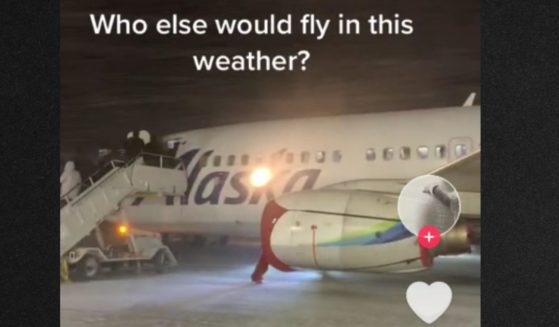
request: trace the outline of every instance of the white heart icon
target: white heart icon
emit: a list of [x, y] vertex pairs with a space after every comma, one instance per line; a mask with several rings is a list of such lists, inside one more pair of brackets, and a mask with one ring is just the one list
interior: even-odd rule
[[414, 282], [407, 288], [406, 297], [408, 304], [415, 314], [426, 323], [430, 324], [437, 320], [448, 308], [452, 299], [452, 290], [445, 282], [435, 282], [430, 285], [423, 282]]

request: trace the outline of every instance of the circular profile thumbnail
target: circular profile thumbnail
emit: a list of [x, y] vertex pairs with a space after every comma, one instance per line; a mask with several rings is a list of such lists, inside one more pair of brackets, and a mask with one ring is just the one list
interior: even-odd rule
[[431, 226], [435, 227], [439, 230], [441, 235], [447, 233], [456, 223], [460, 214], [461, 205], [459, 195], [453, 185], [445, 179], [441, 177], [433, 175], [423, 175], [413, 179], [405, 185], [400, 194], [398, 200], [397, 208], [400, 219], [404, 226], [412, 233], [417, 235], [422, 228], [426, 226]]

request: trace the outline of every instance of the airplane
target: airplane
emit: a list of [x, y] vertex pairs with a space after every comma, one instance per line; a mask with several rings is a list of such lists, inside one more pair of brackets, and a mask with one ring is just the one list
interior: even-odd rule
[[[192, 130], [165, 136], [163, 140], [176, 147], [176, 158], [180, 159], [187, 183], [187, 190], [182, 196], [164, 196], [156, 194], [137, 194], [123, 202], [123, 213], [111, 218], [116, 222], [126, 217], [127, 223], [137, 228], [161, 233], [223, 235], [261, 239], [262, 255], [252, 278], [259, 283], [269, 264], [282, 272], [296, 269], [341, 270], [376, 272], [412, 272], [431, 268], [435, 256], [467, 253], [480, 239], [480, 107], [473, 105], [475, 94], [471, 94], [463, 105], [454, 107], [344, 115], [339, 116], [256, 122]], [[451, 231], [442, 235], [440, 245], [429, 251], [419, 245], [415, 236], [405, 229], [398, 216], [397, 208], [398, 194], [409, 179], [425, 174], [439, 175], [452, 183], [459, 193], [462, 202], [460, 220]]]

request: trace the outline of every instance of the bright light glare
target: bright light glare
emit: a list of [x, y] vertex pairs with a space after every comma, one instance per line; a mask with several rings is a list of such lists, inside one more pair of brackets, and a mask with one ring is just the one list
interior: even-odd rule
[[266, 167], [262, 167], [255, 169], [250, 176], [250, 182], [252, 186], [256, 187], [260, 187], [264, 186], [271, 180], [272, 176], [270, 169]]
[[123, 235], [127, 235], [128, 233], [128, 226], [124, 224], [120, 224], [117, 229], [119, 234]]

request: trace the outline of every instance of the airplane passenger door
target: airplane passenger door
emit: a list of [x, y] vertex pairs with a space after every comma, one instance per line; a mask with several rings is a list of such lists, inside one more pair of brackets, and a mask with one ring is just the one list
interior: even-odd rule
[[456, 137], [449, 140], [448, 146], [448, 161], [451, 162], [455, 160], [463, 157], [469, 154], [474, 151], [473, 144], [473, 140], [469, 137]]

